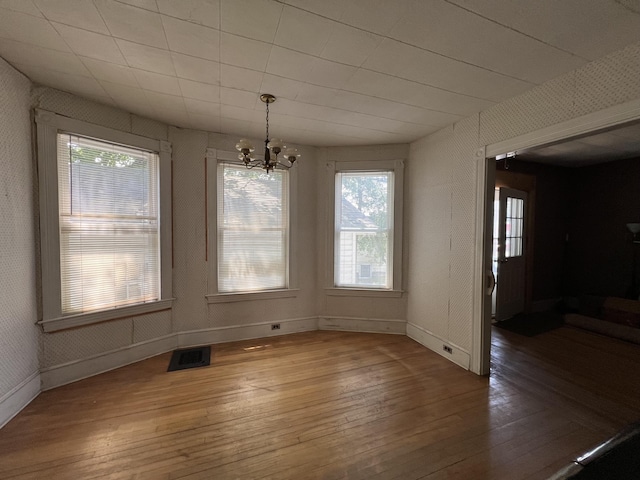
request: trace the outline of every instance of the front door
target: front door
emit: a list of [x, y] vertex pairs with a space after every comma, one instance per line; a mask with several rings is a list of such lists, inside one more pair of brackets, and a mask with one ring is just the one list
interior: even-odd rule
[[525, 217], [527, 193], [522, 191], [508, 188], [499, 188], [499, 209], [497, 257], [496, 304], [495, 319], [499, 321], [507, 319], [524, 310], [525, 302]]

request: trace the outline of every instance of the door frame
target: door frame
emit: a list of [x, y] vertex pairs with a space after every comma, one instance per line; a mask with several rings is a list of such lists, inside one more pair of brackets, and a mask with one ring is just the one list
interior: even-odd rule
[[493, 199], [495, 179], [495, 156], [524, 149], [541, 146], [611, 128], [640, 119], [640, 98], [534, 131], [499, 142], [482, 146], [475, 151], [473, 163], [477, 173], [475, 240], [475, 256], [473, 290], [472, 340], [470, 362], [470, 370], [479, 375], [486, 375], [490, 373], [491, 323], [491, 298], [487, 291], [491, 281], [486, 270], [491, 268], [491, 241], [493, 214]]

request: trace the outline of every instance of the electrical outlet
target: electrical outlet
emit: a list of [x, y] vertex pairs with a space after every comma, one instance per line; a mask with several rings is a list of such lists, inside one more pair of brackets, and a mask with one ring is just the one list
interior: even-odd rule
[[280, 328], [280, 324], [278, 323], [276, 324], [272, 324], [271, 326], [271, 330], [279, 330]]
[[451, 347], [447, 345], [443, 345], [443, 350], [448, 353], [451, 354], [452, 354], [452, 349]]

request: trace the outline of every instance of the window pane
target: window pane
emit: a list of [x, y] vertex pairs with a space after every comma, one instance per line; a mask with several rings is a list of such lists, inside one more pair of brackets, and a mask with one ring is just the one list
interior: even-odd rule
[[158, 156], [152, 153], [67, 134], [58, 134], [58, 157], [61, 288], [62, 314], [69, 314], [87, 312], [160, 299], [160, 253], [158, 207]]
[[218, 172], [219, 177], [218, 200], [218, 291], [223, 292], [243, 292], [287, 288], [288, 284], [288, 226], [289, 222], [288, 205], [288, 172], [281, 170], [272, 171], [268, 175], [261, 170], [248, 170], [243, 166], [220, 164]]
[[390, 255], [392, 251], [393, 205], [393, 172], [344, 172], [336, 174], [336, 205], [335, 282], [336, 286], [350, 287], [392, 288], [392, 271]]

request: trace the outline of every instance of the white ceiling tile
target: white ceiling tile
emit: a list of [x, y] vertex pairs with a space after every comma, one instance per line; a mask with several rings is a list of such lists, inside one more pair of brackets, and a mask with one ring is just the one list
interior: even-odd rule
[[0, 17], [0, 38], [9, 39], [24, 43], [61, 51], [71, 51], [62, 38], [50, 24], [47, 20], [11, 10], [2, 10]]
[[116, 41], [128, 64], [132, 67], [164, 74], [169, 75], [174, 75], [176, 74], [170, 53], [166, 50], [160, 49], [122, 40], [116, 40]]
[[403, 18], [391, 31], [390, 36], [401, 41], [459, 60], [475, 65], [481, 65], [487, 69], [537, 84], [583, 65], [585, 60], [545, 44], [539, 41], [446, 2], [414, 2], [410, 13]]
[[123, 65], [127, 64], [113, 38], [109, 36], [96, 33], [62, 24], [51, 22], [54, 27], [73, 51], [78, 55]]
[[321, 56], [326, 59], [350, 65], [359, 66], [373, 53], [383, 38], [374, 34], [342, 24], [334, 22], [332, 31], [325, 47], [321, 53]]
[[98, 82], [93, 77], [69, 74], [64, 72], [24, 64], [19, 65], [20, 69], [32, 79], [35, 83], [38, 83], [69, 92], [74, 92], [82, 96], [91, 97], [108, 97], [107, 93]]
[[310, 83], [317, 85], [339, 89], [343, 88], [356, 72], [358, 68], [351, 66], [345, 65], [320, 58], [316, 58], [313, 62], [311, 69], [306, 76], [306, 80]]
[[97, 7], [112, 35], [115, 37], [131, 41], [136, 43], [159, 48], [167, 48], [166, 42], [161, 19], [158, 13], [153, 12], [110, 0], [94, 0]]
[[[361, 29], [386, 36], [398, 22], [402, 18], [408, 13], [412, 0], [395, 0], [391, 2], [387, 0], [349, 0], [341, 18], [343, 22]], [[424, 2], [430, 5], [435, 2]]]
[[345, 90], [399, 102], [432, 110], [458, 115], [468, 115], [475, 111], [479, 111], [492, 106], [493, 102], [457, 94], [403, 79], [360, 69], [356, 73], [347, 84]]
[[305, 81], [314, 64], [316, 57], [279, 47], [274, 45], [266, 68], [266, 72], [275, 75], [289, 78], [294, 80]]
[[405, 122], [419, 124], [425, 126], [445, 126], [464, 118], [460, 115], [456, 115], [438, 112], [431, 110], [401, 103], [351, 92], [339, 91], [333, 99], [330, 106], [381, 117], [398, 120]]
[[60, 23], [75, 26], [81, 26], [86, 29], [97, 33], [108, 34], [110, 33], [95, 5], [91, 1], [79, 0], [34, 0], [34, 3], [47, 19]]
[[19, 12], [39, 17], [43, 17], [42, 13], [41, 13], [33, 3], [32, 0], [0, 0], [0, 8]]
[[143, 90], [146, 97], [157, 112], [174, 112], [186, 118], [186, 108], [184, 103], [184, 99], [180, 96], [175, 96], [147, 90]]
[[221, 107], [220, 103], [208, 102], [189, 98], [185, 98], [184, 101], [187, 110], [190, 115], [194, 114], [201, 115], [206, 115], [214, 117], [219, 117], [220, 115]]
[[500, 0], [485, 0], [481, 2], [466, 0], [452, 0], [452, 2], [488, 18], [554, 46], [589, 59], [595, 59], [622, 48], [633, 41], [640, 41], [640, 15], [634, 14], [620, 2], [590, 2], [586, 9], [584, 0], [541, 0], [534, 2], [526, 0], [515, 0], [508, 2]]
[[158, 12], [158, 7], [155, 0], [117, 0], [121, 3], [125, 3], [129, 5], [137, 7], [154, 12]]
[[83, 63], [91, 73], [93, 77], [99, 80], [136, 87], [136, 89], [139, 85], [133, 73], [133, 69], [132, 68], [102, 61], [83, 57], [81, 59]]
[[224, 31], [253, 39], [271, 43], [274, 39], [282, 11], [283, 7], [281, 3], [271, 0], [221, 0], [221, 18]]
[[384, 39], [376, 50], [362, 66], [365, 68], [448, 90], [454, 92], [495, 101], [500, 101], [518, 94], [532, 88], [534, 84], [513, 78], [446, 57], [390, 39]]
[[264, 113], [256, 110], [244, 108], [232, 105], [227, 105], [221, 104], [221, 118], [239, 120], [247, 122], [254, 123], [258, 125], [262, 124], [262, 127], [257, 129], [260, 136], [264, 135], [265, 122], [264, 121]]
[[209, 84], [179, 78], [179, 82], [182, 94], [185, 98], [190, 98], [198, 100], [202, 100], [215, 103], [220, 101], [220, 87]]
[[319, 55], [324, 48], [328, 40], [335, 22], [314, 14], [309, 13], [292, 7], [286, 6], [283, 10], [275, 38], [275, 44], [290, 49], [314, 55]]
[[220, 34], [218, 30], [162, 15], [162, 20], [170, 50], [172, 51], [210, 60], [215, 61], [219, 61], [220, 38]]
[[258, 93], [224, 87], [220, 87], [220, 103], [223, 105], [229, 105], [249, 109], [254, 108], [259, 98]]
[[[264, 135], [264, 132], [259, 124], [243, 119], [237, 119], [233, 117], [225, 115], [224, 111], [221, 117], [220, 132], [222, 133], [234, 135], [240, 138], [259, 138]], [[233, 109], [238, 107], [230, 107], [230, 106], [225, 109]]]
[[265, 73], [260, 90], [261, 93], [270, 93], [274, 95], [278, 98], [287, 98], [291, 100], [294, 100], [304, 85], [304, 82], [299, 81], [271, 74]]
[[221, 121], [219, 116], [204, 115], [188, 112], [190, 122], [187, 127], [198, 130], [203, 130], [209, 132], [216, 132], [220, 131], [220, 127]]
[[324, 0], [320, 2], [316, 0], [284, 0], [284, 3], [289, 5], [294, 6], [306, 11], [315, 13], [322, 16], [335, 20], [339, 20], [341, 18], [344, 11], [347, 6], [348, 2], [344, 0]]
[[171, 56], [178, 77], [219, 86], [220, 80], [220, 71], [221, 65], [217, 62], [207, 60], [177, 53], [172, 52]]
[[143, 89], [166, 94], [180, 96], [181, 92], [180, 86], [176, 77], [155, 73], [136, 69], [132, 69], [138, 83]]
[[264, 72], [270, 55], [271, 45], [267, 43], [222, 32], [221, 35], [220, 59], [221, 63], [242, 67]]
[[220, 29], [220, 4], [219, 0], [156, 0], [159, 11], [166, 15], [213, 28]]
[[105, 80], [99, 80], [99, 82], [108, 95], [122, 108], [127, 109], [129, 105], [144, 105], [151, 109], [151, 105], [141, 88], [123, 84], [110, 82]]
[[318, 105], [329, 105], [337, 93], [336, 89], [329, 88], [308, 84], [304, 84], [295, 99], [296, 101]]
[[220, 82], [221, 86], [235, 88], [255, 92], [259, 92], [263, 81], [264, 73], [239, 67], [223, 64], [220, 67]]
[[51, 50], [37, 46], [9, 40], [4, 40], [0, 42], [0, 56], [12, 63], [19, 63], [55, 71], [64, 72], [73, 75], [82, 75], [87, 77], [91, 77], [91, 75], [84, 65], [74, 54], [55, 50]]

